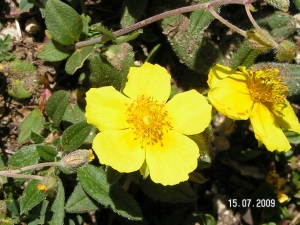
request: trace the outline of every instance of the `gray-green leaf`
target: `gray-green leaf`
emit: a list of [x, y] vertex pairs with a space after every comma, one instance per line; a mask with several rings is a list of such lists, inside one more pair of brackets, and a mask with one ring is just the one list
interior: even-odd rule
[[140, 209], [137, 205], [134, 199], [117, 183], [111, 185], [107, 182], [106, 178], [106, 174], [102, 167], [98, 168], [92, 165], [88, 165], [85, 167], [78, 169], [78, 176], [80, 183], [85, 191], [94, 199], [103, 205], [111, 208], [115, 212], [122, 216], [132, 220], [142, 220], [142, 214]]

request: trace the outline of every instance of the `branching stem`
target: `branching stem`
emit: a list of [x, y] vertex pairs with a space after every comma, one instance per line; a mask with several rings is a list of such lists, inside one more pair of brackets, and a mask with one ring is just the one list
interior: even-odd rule
[[259, 26], [254, 19], [250, 11], [251, 2], [247, 2], [245, 5], [245, 9], [248, 17], [251, 22], [255, 28], [257, 32], [269, 41], [274, 47], [278, 47], [278, 43], [277, 43], [265, 34], [263, 30]]
[[53, 166], [60, 166], [63, 164], [60, 162], [49, 162], [45, 163], [42, 163], [28, 166], [20, 168], [21, 169], [11, 170], [0, 171], [0, 176], [16, 178], [24, 178], [31, 179], [42, 180], [43, 178], [44, 177], [34, 175], [24, 174], [18, 174], [20, 173], [28, 170], [41, 168]]
[[212, 7], [208, 7], [208, 9], [207, 10], [217, 19], [225, 25], [241, 35], [245, 37], [247, 36], [246, 32], [244, 30], [240, 29], [226, 20], [217, 13]]
[[[254, 0], [216, 0], [214, 1], [200, 4], [188, 6], [168, 11], [161, 13], [143, 20], [125, 28], [113, 32], [114, 36], [118, 37], [119, 36], [133, 31], [141, 28], [152, 23], [163, 19], [164, 18], [184, 13], [191, 12], [199, 10], [212, 8], [216, 6], [226, 5], [231, 4], [238, 4], [245, 5], [246, 3], [250, 3], [256, 1]], [[75, 47], [78, 48], [103, 42], [103, 36], [89, 40], [76, 43]]]

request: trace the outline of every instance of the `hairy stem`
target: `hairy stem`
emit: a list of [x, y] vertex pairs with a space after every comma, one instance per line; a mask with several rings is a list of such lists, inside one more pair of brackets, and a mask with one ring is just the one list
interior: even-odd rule
[[[184, 7], [164, 12], [141, 21], [134, 24], [125, 28], [113, 32], [114, 36], [119, 36], [133, 31], [155, 22], [167, 17], [173, 16], [179, 14], [196, 11], [199, 10], [211, 8], [217, 6], [225, 5], [230, 4], [240, 4], [245, 5], [246, 3], [250, 3], [256, 1], [254, 0], [214, 0], [216, 1], [189, 6]], [[102, 36], [90, 40], [79, 42], [76, 43], [75, 47], [78, 48], [90, 45], [93, 45], [104, 41], [104, 36]]]
[[230, 23], [230, 22], [226, 20], [222, 17], [216, 12], [215, 11], [212, 7], [208, 7], [208, 9], [207, 10], [217, 19], [225, 25], [241, 35], [245, 37], [247, 36], [246, 31], [243, 30]]
[[250, 11], [250, 9], [251, 3], [249, 2], [248, 1], [245, 5], [245, 9], [248, 17], [251, 22], [259, 34], [261, 35], [269, 41], [274, 47], [278, 47], [278, 43], [277, 43], [273, 40], [269, 38], [259, 26], [254, 19]]
[[42, 163], [28, 166], [20, 168], [20, 169], [13, 170], [7, 171], [0, 171], [0, 176], [7, 176], [7, 174], [15, 174], [15, 175], [21, 172], [33, 169], [48, 167], [53, 166], [60, 166], [63, 164], [60, 162], [49, 162], [45, 163]]
[[31, 179], [40, 180], [40, 181], [44, 179], [42, 176], [35, 175], [23, 174], [19, 174], [8, 172], [4, 173], [1, 173], [0, 176], [15, 178], [20, 178]]

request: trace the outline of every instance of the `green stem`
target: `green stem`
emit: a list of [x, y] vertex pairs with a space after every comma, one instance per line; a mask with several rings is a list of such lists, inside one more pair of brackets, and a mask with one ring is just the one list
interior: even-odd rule
[[[113, 35], [117, 37], [118, 36], [128, 33], [141, 28], [152, 23], [160, 20], [167, 17], [173, 16], [179, 14], [196, 11], [199, 10], [211, 8], [217, 6], [225, 5], [230, 4], [240, 4], [245, 5], [246, 3], [250, 3], [256, 1], [254, 0], [216, 0], [214, 1], [200, 4], [188, 6], [168, 11], [159, 14], [148, 18], [125, 28], [113, 32]], [[104, 36], [102, 36], [89, 40], [75, 43], [75, 47], [78, 48], [96, 44], [104, 41]]]

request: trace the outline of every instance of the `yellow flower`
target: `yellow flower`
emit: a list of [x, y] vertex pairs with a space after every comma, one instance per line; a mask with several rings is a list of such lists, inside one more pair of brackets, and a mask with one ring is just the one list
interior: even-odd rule
[[259, 144], [263, 143], [269, 151], [288, 151], [291, 147], [281, 128], [283, 128], [300, 133], [300, 125], [291, 105], [286, 99], [285, 94], [288, 90], [285, 82], [282, 81], [282, 77], [278, 76], [279, 70], [275, 68], [271, 68], [253, 71], [249, 71], [243, 66], [239, 67], [240, 71], [236, 71], [228, 67], [221, 65], [216, 65], [210, 70], [209, 74], [208, 83], [211, 90], [207, 95], [212, 105], [220, 112], [230, 118], [237, 120], [245, 120], [249, 118], [254, 130], [255, 136], [258, 140]]
[[101, 132], [97, 134], [93, 142], [93, 148], [99, 159], [102, 164], [108, 165], [120, 172], [131, 172], [140, 170], [143, 176], [147, 175], [145, 171], [149, 171], [151, 179], [155, 182], [165, 185], [174, 185], [180, 182], [188, 180], [188, 174], [194, 170], [197, 166], [197, 160], [199, 156], [199, 149], [195, 142], [186, 136], [202, 132], [209, 125], [211, 118], [211, 106], [203, 96], [194, 90], [181, 93], [174, 96], [171, 100], [167, 102], [171, 90], [170, 81], [171, 77], [164, 68], [158, 65], [153, 65], [149, 63], [145, 63], [142, 67], [136, 68], [131, 66], [128, 76], [128, 81], [124, 89], [124, 95], [117, 91], [112, 86], [90, 89], [86, 94], [86, 99], [87, 103], [85, 115], [88, 123], [95, 125]]

